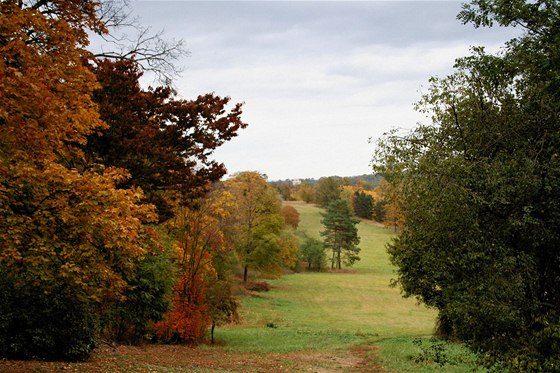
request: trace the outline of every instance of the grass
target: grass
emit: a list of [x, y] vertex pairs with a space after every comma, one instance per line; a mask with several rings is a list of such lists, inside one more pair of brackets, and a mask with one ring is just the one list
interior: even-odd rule
[[[385, 251], [385, 244], [391, 238], [392, 232], [370, 222], [361, 222], [358, 227], [361, 238], [361, 260], [351, 269], [339, 272], [305, 273], [286, 275], [270, 282], [273, 287], [269, 292], [252, 294], [242, 298], [242, 324], [216, 328], [217, 344], [197, 346], [148, 344], [140, 346], [119, 345], [114, 347], [102, 345], [87, 362], [60, 362], [0, 360], [0, 372], [45, 372], [65, 370], [96, 373], [113, 372], [244, 372], [427, 372], [476, 372], [475, 358], [463, 345], [445, 343], [431, 339], [436, 314], [410, 299], [402, 299], [398, 289], [388, 287], [394, 271]], [[291, 203], [301, 214], [300, 228], [316, 238], [322, 229], [320, 210], [313, 206], [295, 202]]]
[[[243, 323], [217, 330], [216, 335], [227, 350], [240, 352], [281, 353], [300, 351], [331, 351], [351, 348], [362, 345], [376, 346], [374, 360], [391, 371], [408, 372], [424, 372], [443, 371], [440, 363], [445, 362], [445, 371], [452, 372], [474, 371], [474, 357], [463, 346], [430, 342], [435, 320], [435, 313], [411, 299], [403, 299], [398, 290], [389, 286], [394, 270], [385, 251], [385, 246], [393, 232], [371, 222], [361, 222], [358, 227], [361, 240], [361, 260], [350, 270], [342, 272], [300, 273], [289, 275], [270, 281], [273, 288], [270, 292], [245, 297], [242, 302]], [[318, 238], [322, 229], [320, 211], [317, 207], [299, 202], [290, 202], [300, 213], [300, 225], [298, 230]]]

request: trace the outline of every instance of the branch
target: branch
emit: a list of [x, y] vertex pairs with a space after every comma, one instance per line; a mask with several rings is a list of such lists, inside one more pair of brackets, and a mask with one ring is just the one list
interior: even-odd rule
[[[149, 71], [155, 74], [156, 79], [167, 84], [175, 77], [181, 73], [181, 69], [176, 66], [181, 57], [189, 55], [185, 48], [183, 40], [165, 39], [163, 30], [153, 33], [151, 28], [140, 25], [138, 18], [132, 18], [128, 6], [128, 0], [104, 0], [99, 9], [99, 17], [110, 31], [108, 34], [98, 34], [103, 42], [100, 51], [93, 51], [94, 58], [123, 59], [134, 59], [141, 66], [144, 71]], [[131, 38], [126, 33], [130, 32], [135, 36]]]

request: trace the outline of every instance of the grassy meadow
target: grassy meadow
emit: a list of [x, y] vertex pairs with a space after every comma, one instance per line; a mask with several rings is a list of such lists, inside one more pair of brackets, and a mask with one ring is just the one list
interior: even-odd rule
[[[369, 359], [377, 364], [377, 371], [418, 372], [444, 371], [449, 372], [461, 372], [474, 371], [474, 357], [461, 346], [444, 344], [431, 341], [435, 318], [435, 312], [417, 304], [415, 300], [402, 298], [398, 289], [388, 286], [394, 273], [385, 250], [385, 245], [391, 237], [391, 231], [373, 223], [363, 221], [358, 225], [361, 239], [361, 260], [350, 269], [339, 272], [311, 272], [286, 275], [281, 278], [269, 281], [273, 287], [271, 291], [244, 297], [242, 301], [242, 323], [218, 329], [215, 336], [226, 351], [253, 352], [262, 354], [307, 351], [335, 352], [339, 354], [361, 346], [369, 346]], [[288, 202], [300, 212], [299, 231], [318, 238], [322, 228], [319, 208], [299, 202]], [[437, 363], [445, 363], [444, 367]]]

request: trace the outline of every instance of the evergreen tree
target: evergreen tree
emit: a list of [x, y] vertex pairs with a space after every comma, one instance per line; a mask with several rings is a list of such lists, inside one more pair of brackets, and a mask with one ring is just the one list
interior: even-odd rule
[[371, 220], [373, 212], [374, 200], [372, 196], [367, 194], [362, 191], [356, 191], [354, 194], [354, 211], [357, 216], [361, 218]]
[[347, 203], [342, 200], [336, 200], [330, 203], [325, 214], [322, 214], [323, 218], [320, 222], [325, 226], [325, 230], [321, 234], [324, 238], [324, 246], [332, 250], [331, 268], [336, 268], [340, 269], [342, 260], [344, 261], [346, 265], [351, 265], [360, 259], [358, 255], [360, 250], [358, 246], [360, 239], [358, 235], [357, 228], [358, 220], [353, 218]]

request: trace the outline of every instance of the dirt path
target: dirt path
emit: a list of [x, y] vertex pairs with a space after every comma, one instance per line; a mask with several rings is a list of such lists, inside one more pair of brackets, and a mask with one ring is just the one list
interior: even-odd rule
[[227, 351], [220, 347], [200, 348], [172, 345], [149, 345], [140, 347], [130, 346], [119, 346], [115, 348], [105, 347], [99, 349], [88, 362], [77, 363], [0, 360], [0, 372], [12, 373], [29, 372], [90, 372], [94, 373], [123, 372], [238, 372], [256, 372], [260, 373], [277, 372], [309, 372], [324, 373], [347, 372], [357, 373], [376, 372], [385, 372], [382, 368], [373, 362], [376, 347], [370, 346], [363, 346], [355, 347], [351, 351], [337, 350], [333, 352], [317, 351], [309, 351], [275, 354], [242, 353]]

